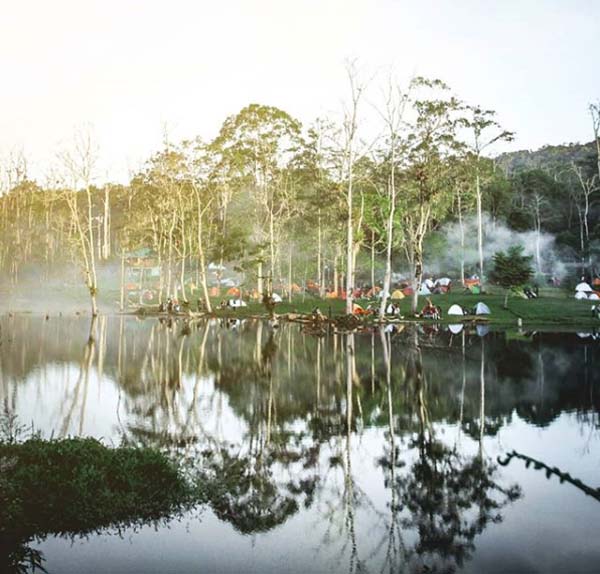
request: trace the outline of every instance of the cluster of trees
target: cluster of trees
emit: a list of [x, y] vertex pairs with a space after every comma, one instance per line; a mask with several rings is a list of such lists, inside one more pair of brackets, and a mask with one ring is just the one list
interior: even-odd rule
[[[252, 104], [226, 119], [213, 141], [192, 140], [175, 144], [165, 139], [164, 145], [126, 185], [95, 184], [97, 152], [88, 134], [78, 134], [70, 151], [59, 154], [54, 170], [43, 185], [28, 178], [26, 161], [19, 155], [4, 162], [4, 192], [0, 198], [0, 271], [14, 285], [18, 285], [23, 268], [34, 266], [43, 278], [61, 265], [75, 262], [81, 267], [92, 304], [92, 312], [97, 315], [98, 263], [114, 259], [124, 268], [127, 253], [142, 247], [152, 249], [160, 267], [160, 297], [188, 298], [185, 278], [194, 270], [206, 307], [211, 309], [207, 263], [233, 264], [260, 296], [279, 288], [291, 296], [293, 284], [313, 280], [322, 296], [326, 289], [345, 292], [348, 313], [358, 285], [383, 284], [382, 314], [391, 285], [393, 268], [404, 267], [416, 294], [424, 275], [427, 240], [446, 222], [457, 221], [461, 230], [461, 245], [457, 247], [457, 275], [464, 280], [466, 238], [463, 222], [471, 214], [477, 219], [478, 274], [484, 278], [484, 213], [515, 228], [552, 232], [582, 260], [591, 263], [594, 242], [600, 234], [594, 200], [598, 188], [598, 106], [591, 106], [596, 149], [596, 158], [514, 173], [486, 156], [496, 143], [514, 138], [497, 123], [494, 112], [460, 102], [442, 81], [415, 78], [406, 89], [390, 83], [379, 106], [372, 105], [366, 95], [367, 86], [352, 67], [348, 68], [350, 100], [338, 120], [321, 119], [305, 129], [298, 120], [276, 107]], [[375, 110], [377, 122], [364, 120], [366, 113]]]

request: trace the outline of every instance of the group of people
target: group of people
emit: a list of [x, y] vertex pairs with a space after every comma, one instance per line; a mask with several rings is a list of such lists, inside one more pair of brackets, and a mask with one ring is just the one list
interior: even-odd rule
[[442, 319], [442, 309], [438, 306], [434, 305], [428, 297], [426, 300], [426, 304], [423, 308], [421, 312], [421, 317], [431, 319], [438, 320]]
[[176, 300], [171, 299], [173, 298], [169, 298], [164, 302], [159, 303], [159, 313], [178, 313], [182, 311], [181, 304]]

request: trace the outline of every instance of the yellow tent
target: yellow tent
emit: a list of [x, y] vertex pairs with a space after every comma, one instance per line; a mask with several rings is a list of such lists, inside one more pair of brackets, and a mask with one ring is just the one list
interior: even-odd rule
[[405, 296], [401, 290], [397, 289], [392, 293], [391, 298], [393, 300], [400, 300], [405, 298]]

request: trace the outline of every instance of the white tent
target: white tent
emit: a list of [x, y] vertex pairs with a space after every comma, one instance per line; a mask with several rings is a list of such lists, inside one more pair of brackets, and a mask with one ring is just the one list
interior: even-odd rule
[[209, 262], [208, 269], [210, 271], [221, 271], [226, 269], [225, 266], [211, 262], [210, 264]]
[[585, 282], [580, 282], [574, 289], [578, 292], [589, 292], [593, 291], [593, 290], [589, 284]]
[[227, 305], [230, 307], [234, 308], [245, 307], [247, 306], [246, 302], [240, 299], [233, 299], [228, 301]]
[[426, 282], [422, 284], [418, 292], [419, 295], [431, 295], [431, 292], [427, 285], [427, 282]]
[[576, 292], [574, 297], [579, 300], [583, 299], [587, 299], [588, 297], [586, 293], [582, 291], [576, 291]]
[[451, 333], [454, 334], [459, 334], [463, 329], [463, 325], [461, 324], [449, 324], [448, 327]]
[[460, 316], [464, 315], [464, 312], [461, 306], [457, 304], [454, 304], [448, 309], [447, 314], [450, 315], [460, 315]]
[[429, 289], [433, 289], [435, 285], [433, 281], [429, 278], [427, 278], [426, 280], [425, 278], [424, 285]]
[[486, 304], [482, 302], [479, 302], [475, 305], [474, 310], [474, 314], [478, 315], [487, 314], [487, 315], [491, 314], [491, 312], [489, 308]]
[[436, 280], [435, 284], [441, 286], [446, 287], [451, 283], [451, 279], [447, 277], [443, 277]]
[[597, 293], [592, 293], [588, 296], [588, 300], [600, 300], [600, 295], [599, 297]]
[[282, 298], [279, 294], [275, 293], [272, 293], [271, 297], [274, 302], [276, 303], [280, 303], [282, 302]]

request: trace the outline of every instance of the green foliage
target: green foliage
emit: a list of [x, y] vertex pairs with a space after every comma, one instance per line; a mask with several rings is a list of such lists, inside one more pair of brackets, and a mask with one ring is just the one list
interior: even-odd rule
[[58, 440], [45, 440], [35, 437], [21, 443], [14, 441], [0, 443], [0, 551], [8, 564], [0, 564], [2, 570], [25, 571], [29, 568], [41, 568], [41, 556], [24, 544], [33, 537], [49, 534], [84, 534], [105, 527], [165, 519], [198, 501], [197, 488], [186, 481], [179, 469], [160, 452], [147, 448], [109, 448], [93, 438], [73, 438]]
[[526, 284], [534, 273], [531, 265], [532, 257], [524, 255], [522, 246], [512, 246], [505, 252], [499, 251], [493, 255], [494, 267], [491, 274], [492, 280], [496, 283], [505, 288], [509, 288]]

